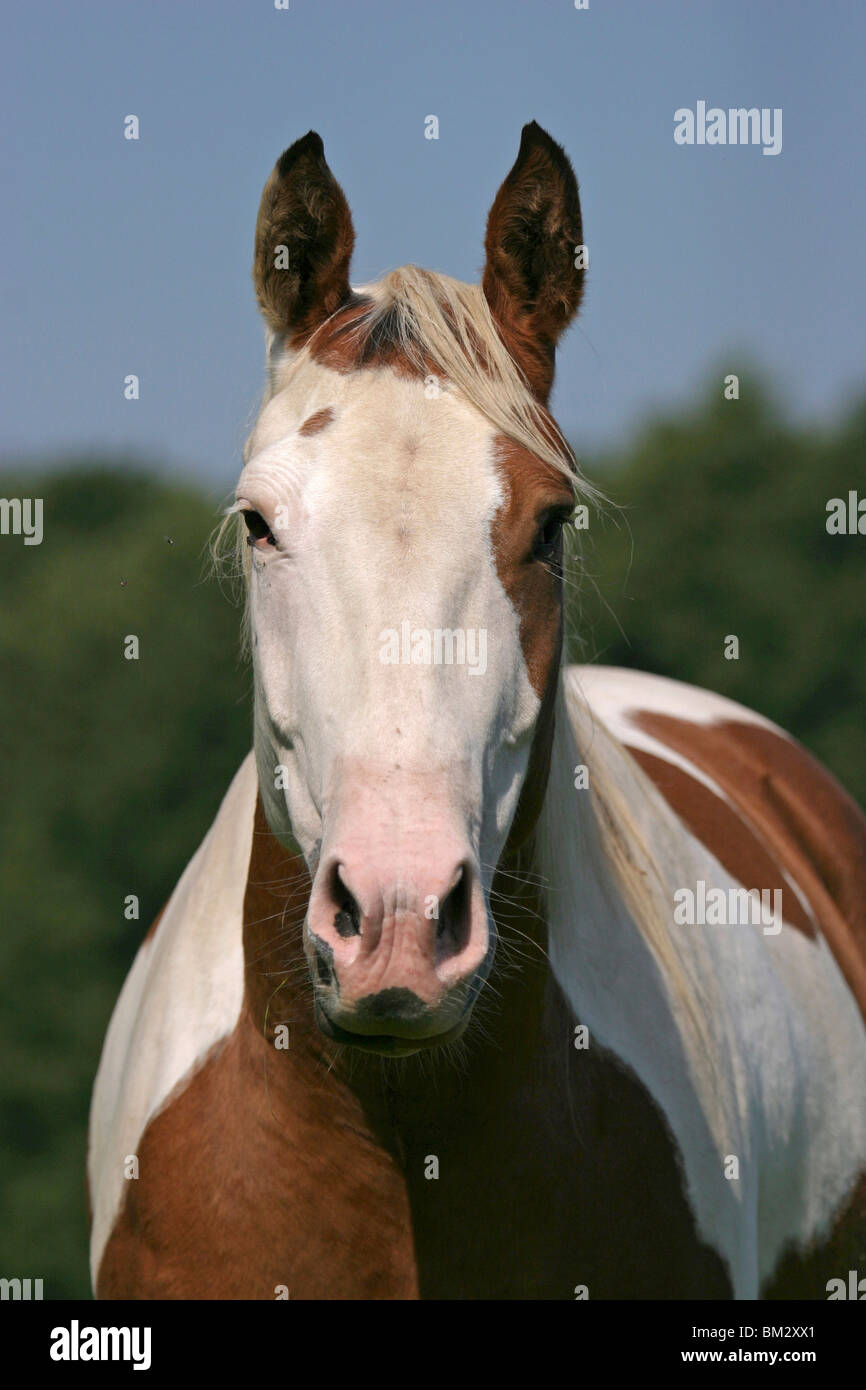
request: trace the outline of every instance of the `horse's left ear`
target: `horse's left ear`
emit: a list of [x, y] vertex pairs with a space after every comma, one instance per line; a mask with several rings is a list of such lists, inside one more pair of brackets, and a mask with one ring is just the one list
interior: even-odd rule
[[564, 150], [534, 121], [524, 126], [518, 157], [495, 198], [489, 215], [485, 242], [486, 262], [481, 286], [504, 340], [539, 399], [545, 402], [553, 382], [555, 345], [577, 312], [583, 289], [582, 223], [577, 180]]
[[354, 230], [347, 200], [325, 159], [322, 139], [312, 130], [282, 153], [264, 188], [256, 227], [253, 278], [259, 305], [270, 330], [298, 345], [350, 297], [349, 268], [354, 242]]

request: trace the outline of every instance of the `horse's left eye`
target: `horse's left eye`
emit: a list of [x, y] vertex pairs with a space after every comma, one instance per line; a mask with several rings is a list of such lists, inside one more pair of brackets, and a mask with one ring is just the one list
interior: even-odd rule
[[247, 543], [252, 546], [258, 541], [264, 540], [271, 545], [275, 545], [276, 541], [267, 523], [260, 513], [250, 509], [242, 512], [247, 529]]
[[561, 538], [565, 517], [561, 514], [552, 514], [545, 519], [537, 534], [533, 550], [533, 559], [548, 561], [554, 557]]

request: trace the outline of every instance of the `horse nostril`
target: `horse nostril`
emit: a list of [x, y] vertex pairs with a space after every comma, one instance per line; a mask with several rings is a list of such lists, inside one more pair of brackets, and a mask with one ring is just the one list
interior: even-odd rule
[[466, 871], [465, 865], [461, 865], [457, 872], [456, 880], [444, 900], [440, 903], [436, 934], [437, 942], [441, 948], [450, 953], [456, 953], [462, 949], [468, 938], [470, 911], [469, 876]]
[[345, 938], [361, 934], [361, 913], [357, 902], [341, 878], [341, 866], [338, 864], [334, 866], [332, 888], [333, 899], [337, 904], [337, 910], [334, 919], [334, 927], [340, 937]]
[[316, 975], [320, 984], [327, 987], [335, 981], [333, 963], [333, 952], [329, 944], [316, 935], [312, 935], [311, 939], [314, 946]]

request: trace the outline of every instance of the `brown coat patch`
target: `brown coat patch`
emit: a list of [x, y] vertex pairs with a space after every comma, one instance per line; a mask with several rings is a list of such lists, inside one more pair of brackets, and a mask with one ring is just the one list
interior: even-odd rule
[[650, 777], [675, 812], [695, 837], [710, 850], [734, 878], [747, 889], [768, 890], [781, 889], [785, 921], [812, 937], [816, 935], [814, 919], [806, 913], [800, 900], [777, 861], [757, 835], [753, 827], [724, 800], [677, 765], [640, 749], [630, 748], [630, 753]]
[[[761, 725], [727, 720], [708, 725], [656, 713], [631, 712], [631, 721], [701, 769], [719, 785], [768, 852], [801, 890], [860, 1007], [866, 1017], [866, 848], [866, 817], [839, 784], [801, 745]], [[721, 859], [720, 846], [713, 839], [704, 841]], [[789, 891], [783, 899], [786, 917], [793, 897]]]
[[324, 407], [308, 417], [299, 428], [298, 433], [302, 436], [307, 437], [317, 434], [334, 421], [334, 410], [330, 407]]

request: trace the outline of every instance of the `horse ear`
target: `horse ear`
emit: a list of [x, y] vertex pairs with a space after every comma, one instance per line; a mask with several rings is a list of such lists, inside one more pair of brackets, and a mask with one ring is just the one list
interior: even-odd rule
[[538, 397], [545, 402], [553, 383], [555, 343], [578, 311], [583, 289], [582, 223], [577, 180], [564, 150], [535, 122], [524, 125], [518, 157], [498, 192], [488, 218], [485, 246], [486, 262], [482, 280], [483, 291], [505, 341]]
[[312, 130], [282, 153], [264, 188], [256, 226], [253, 277], [258, 303], [269, 328], [298, 345], [350, 297], [349, 266], [354, 243], [354, 233], [348, 201], [325, 161], [322, 139]]

